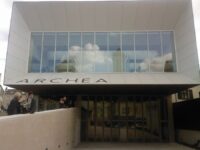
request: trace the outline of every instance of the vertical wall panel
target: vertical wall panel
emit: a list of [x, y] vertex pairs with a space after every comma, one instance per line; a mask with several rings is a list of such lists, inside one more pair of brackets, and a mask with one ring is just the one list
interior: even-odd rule
[[[25, 75], [25, 72], [26, 74], [28, 68], [28, 64], [29, 50], [30, 32], [28, 27], [26, 23], [20, 13], [14, 2], [13, 7], [12, 14], [12, 18], [10, 27], [10, 31], [9, 35], [8, 44], [6, 64], [5, 77], [4, 82], [5, 84], [16, 77], [16, 75], [21, 76]], [[17, 49], [18, 49], [18, 51], [14, 50]]]
[[[178, 71], [183, 73], [191, 78], [195, 80], [199, 80], [199, 67], [198, 56], [197, 51], [195, 34], [194, 23], [193, 15], [192, 11], [192, 7], [191, 2], [188, 2], [188, 4], [177, 22], [176, 26], [175, 27], [175, 33], [176, 51], [177, 57]], [[189, 51], [187, 54], [186, 51]], [[192, 53], [192, 57], [191, 55]]]

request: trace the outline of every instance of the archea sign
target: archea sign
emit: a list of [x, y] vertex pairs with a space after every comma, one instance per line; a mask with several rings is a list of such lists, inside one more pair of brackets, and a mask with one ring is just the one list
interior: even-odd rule
[[16, 82], [16, 83], [21, 84], [95, 84], [108, 83], [108, 81], [106, 79], [100, 78], [93, 80], [95, 79], [89, 78], [73, 78], [75, 79], [69, 78], [65, 78], [67, 79], [61, 78], [57, 78], [47, 79], [43, 78], [33, 79], [29, 79], [25, 78], [27, 79], [23, 79]]

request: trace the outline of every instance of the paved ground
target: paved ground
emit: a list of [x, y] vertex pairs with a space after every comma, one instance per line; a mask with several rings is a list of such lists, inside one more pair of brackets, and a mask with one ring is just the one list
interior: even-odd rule
[[192, 150], [192, 149], [176, 143], [82, 143], [77, 147], [76, 146], [75, 150], [112, 150], [110, 149], [117, 150]]

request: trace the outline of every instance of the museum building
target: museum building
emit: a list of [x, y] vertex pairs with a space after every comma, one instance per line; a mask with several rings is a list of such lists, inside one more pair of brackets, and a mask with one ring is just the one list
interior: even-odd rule
[[14, 2], [13, 6], [8, 45], [4, 84], [11, 87], [25, 91], [32, 91], [39, 97], [57, 97], [65, 95], [74, 97], [75, 106], [80, 108], [81, 112], [81, 129], [80, 133], [81, 141], [103, 141], [107, 142], [111, 141], [146, 142], [169, 142], [174, 140], [173, 116], [172, 112], [170, 95], [177, 92], [181, 91], [199, 84], [199, 68], [195, 30], [192, 4], [190, 0], [137, 0], [133, 1], [97, 1], [21, 2]]

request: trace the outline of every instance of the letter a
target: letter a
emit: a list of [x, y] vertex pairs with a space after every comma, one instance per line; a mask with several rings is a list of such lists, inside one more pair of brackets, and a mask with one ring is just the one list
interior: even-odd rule
[[100, 79], [96, 81], [96, 83], [101, 82], [107, 83], [108, 82], [104, 79]]
[[28, 83], [28, 79], [24, 79], [24, 80], [17, 81], [16, 83]]

